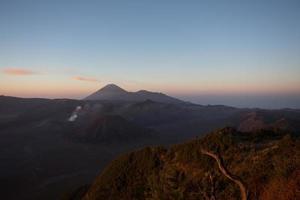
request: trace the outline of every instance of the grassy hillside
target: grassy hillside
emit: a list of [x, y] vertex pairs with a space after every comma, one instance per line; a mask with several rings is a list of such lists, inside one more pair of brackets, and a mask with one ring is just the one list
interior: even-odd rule
[[300, 177], [300, 145], [298, 137], [284, 132], [280, 132], [262, 131], [250, 133], [241, 133], [232, 128], [224, 128], [211, 133], [202, 138], [196, 139], [186, 143], [172, 146], [168, 149], [161, 147], [150, 147], [121, 156], [109, 164], [96, 179], [90, 187], [84, 187], [79, 189], [76, 194], [72, 196], [73, 199], [80, 198], [87, 200], [98, 199], [151, 199], [155, 200], [180, 199], [240, 199], [241, 195], [238, 185], [224, 175], [220, 170], [216, 161], [211, 157], [203, 154], [203, 150], [211, 152], [219, 157], [223, 162], [223, 166], [228, 170], [232, 177], [242, 181], [247, 190], [249, 199], [262, 199], [267, 200], [276, 199], [280, 200], [299, 199]]

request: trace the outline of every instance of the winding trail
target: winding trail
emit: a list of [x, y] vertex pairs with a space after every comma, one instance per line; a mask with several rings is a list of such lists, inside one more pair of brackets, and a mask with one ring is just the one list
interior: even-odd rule
[[248, 200], [248, 193], [247, 188], [245, 184], [239, 177], [232, 174], [231, 174], [225, 166], [223, 162], [223, 161], [220, 156], [216, 154], [202, 149], [201, 152], [203, 154], [208, 156], [212, 158], [217, 162], [219, 170], [220, 170], [222, 174], [235, 183], [239, 186], [241, 198], [243, 200]]

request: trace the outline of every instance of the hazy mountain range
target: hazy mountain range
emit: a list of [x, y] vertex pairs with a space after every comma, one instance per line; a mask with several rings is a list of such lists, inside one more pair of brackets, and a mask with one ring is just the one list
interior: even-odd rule
[[135, 92], [129, 92], [125, 90], [114, 84], [109, 84], [92, 94], [86, 97], [84, 100], [103, 100], [124, 101], [128, 101], [135, 102], [149, 100], [147, 99], [152, 100], [157, 102], [168, 103], [184, 103], [184, 102], [180, 100], [166, 95], [162, 93], [152, 92], [144, 90], [142, 90]]
[[65, 193], [71, 193], [78, 188], [86, 184], [90, 184], [99, 172], [113, 159], [118, 155], [143, 147], [151, 145], [168, 145], [182, 142], [195, 137], [202, 136], [209, 131], [227, 126], [235, 127], [238, 131], [251, 133], [255, 133], [262, 130], [274, 132], [291, 133], [299, 136], [300, 126], [300, 110], [292, 109], [271, 110], [259, 109], [240, 109], [221, 105], [215, 106], [204, 106], [184, 102], [163, 94], [143, 91], [134, 93], [128, 92], [114, 85], [109, 85], [82, 100], [58, 99], [22, 98], [0, 96], [0, 192], [3, 199], [58, 199]]

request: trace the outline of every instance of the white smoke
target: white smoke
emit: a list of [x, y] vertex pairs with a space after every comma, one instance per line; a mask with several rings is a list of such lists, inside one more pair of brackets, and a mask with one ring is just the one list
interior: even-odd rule
[[68, 120], [68, 121], [72, 122], [75, 121], [78, 116], [76, 115], [78, 114], [72, 114]]
[[78, 112], [83, 108], [81, 106], [77, 106], [76, 108], [71, 115], [68, 120], [70, 122], [74, 122], [77, 118], [78, 116]]

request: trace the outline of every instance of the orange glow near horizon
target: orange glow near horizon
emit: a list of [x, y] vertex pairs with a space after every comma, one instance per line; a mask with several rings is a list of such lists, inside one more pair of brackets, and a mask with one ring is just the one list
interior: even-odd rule
[[[166, 94], [175, 96], [180, 95], [188, 95], [186, 96], [195, 95], [236, 95], [240, 94], [259, 95], [265, 95], [300, 94], [300, 91], [298, 87], [288, 87], [288, 85], [277, 85], [272, 87], [270, 86], [252, 85], [248, 84], [236, 86], [228, 84], [218, 85], [200, 85], [196, 86], [190, 85], [169, 85], [165, 84], [162, 86], [144, 83], [142, 84], [129, 84], [115, 83], [127, 91], [135, 92], [142, 89], [157, 92], [161, 92]], [[7, 96], [30, 97], [59, 98], [82, 98], [106, 85], [106, 83], [98, 83], [95, 79], [81, 81], [69, 79], [71, 80], [46, 81], [37, 83], [33, 81], [15, 81], [0, 87], [0, 93]]]
[[[31, 70], [16, 68], [5, 68], [0, 76], [0, 94], [8, 96], [31, 97], [58, 98], [82, 98], [98, 90], [107, 84], [113, 83], [128, 91], [134, 92], [140, 90], [145, 90], [164, 93], [173, 96], [211, 95], [280, 95], [300, 95], [300, 81], [287, 81], [289, 80], [279, 82], [258, 80], [252, 81], [237, 80], [230, 78], [227, 80], [218, 80], [217, 78], [209, 80], [196, 81], [192, 79], [188, 81], [182, 80], [173, 80], [167, 81], [160, 79], [153, 81], [132, 81], [102, 77], [100, 82], [99, 77], [85, 76], [79, 75], [73, 76], [61, 74], [37, 73]], [[36, 76], [28, 76], [34, 74]]]

